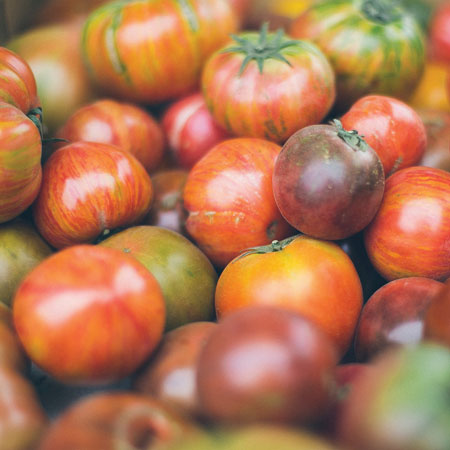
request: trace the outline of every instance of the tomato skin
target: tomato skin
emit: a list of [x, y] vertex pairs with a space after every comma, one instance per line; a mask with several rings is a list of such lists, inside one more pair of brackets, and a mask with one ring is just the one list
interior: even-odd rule
[[144, 110], [132, 104], [123, 103], [108, 99], [103, 99], [83, 106], [72, 114], [57, 135], [72, 142], [81, 141], [101, 142], [117, 146], [129, 152], [139, 160], [149, 173], [158, 167], [162, 160], [165, 143], [165, 139], [161, 128], [154, 118]]
[[216, 312], [219, 320], [236, 310], [249, 306], [262, 305], [276, 306], [300, 313], [318, 325], [334, 341], [342, 356], [349, 347], [362, 306], [363, 299], [361, 283], [355, 268], [349, 257], [336, 244], [307, 237], [303, 235], [296, 238], [282, 250], [263, 254], [251, 254], [234, 260], [225, 267], [218, 280], [215, 298]]
[[55, 248], [61, 248], [71, 245], [91, 242], [107, 230], [134, 224], [145, 217], [149, 210], [153, 196], [153, 190], [150, 178], [141, 164], [129, 153], [107, 144], [88, 142], [78, 142], [65, 146], [53, 153], [44, 166], [42, 187], [33, 206], [33, 217], [40, 234]]
[[386, 180], [385, 193], [379, 211], [364, 233], [365, 246], [369, 257], [376, 270], [387, 280], [415, 276], [421, 276], [443, 281], [450, 276], [450, 249], [449, 245], [450, 225], [450, 174], [442, 170], [418, 166], [414, 166], [396, 172]]
[[365, 140], [376, 152], [380, 157], [386, 177], [396, 170], [418, 164], [427, 146], [427, 135], [425, 127], [419, 115], [410, 106], [399, 100], [384, 96], [374, 95], [364, 97], [355, 102], [348, 112], [341, 117], [342, 124], [346, 130], [357, 130], [359, 134], [363, 135]]
[[235, 31], [237, 26], [237, 18], [229, 5], [224, 0], [185, 0], [181, 2], [175, 0], [161, 1], [135, 0], [128, 2], [118, 1], [107, 4], [91, 13], [85, 24], [82, 45], [85, 60], [95, 81], [114, 95], [130, 101], [153, 103], [176, 98], [189, 92], [197, 86], [202, 66], [211, 53], [228, 40], [228, 34]]
[[430, 49], [431, 55], [435, 60], [450, 64], [450, 5], [446, 2], [437, 7], [434, 12], [431, 20], [429, 36], [430, 44]]
[[0, 47], [0, 101], [8, 103], [16, 107], [26, 114], [31, 110], [40, 106], [40, 101], [37, 94], [36, 82], [32, 70], [26, 61], [14, 52], [4, 47]]
[[42, 148], [41, 137], [37, 127], [21, 110], [9, 104], [0, 102], [0, 140], [1, 144], [0, 157], [0, 223], [6, 222], [14, 218], [24, 211], [35, 200], [40, 188], [42, 176], [41, 160]]
[[179, 166], [186, 169], [190, 169], [201, 157], [217, 144], [226, 139], [230, 138], [229, 133], [219, 126], [212, 116], [207, 107], [204, 99], [202, 93], [195, 93], [184, 98], [172, 104], [165, 112], [162, 121], [162, 125], [166, 134], [175, 159]]
[[[209, 110], [220, 125], [236, 136], [260, 138], [282, 143], [293, 133], [299, 129], [320, 122], [330, 110], [335, 98], [335, 83], [333, 70], [324, 55], [314, 44], [301, 42], [282, 51], [283, 56], [289, 61], [290, 65], [283, 61], [268, 58], [264, 63], [263, 71], [261, 74], [256, 61], [251, 61], [240, 75], [239, 73], [245, 54], [234, 52], [230, 53], [216, 52], [206, 63], [202, 76], [202, 89]], [[242, 37], [252, 36], [256, 33], [243, 33]], [[222, 50], [232, 48], [235, 44], [231, 44]]]
[[293, 231], [282, 217], [275, 203], [272, 188], [272, 174], [275, 160], [281, 148], [272, 142], [249, 138], [238, 138], [224, 141], [209, 151], [190, 171], [184, 190], [183, 199], [185, 208], [188, 213], [186, 228], [189, 234], [215, 265], [223, 267], [246, 248], [270, 243], [273, 239], [283, 239]]
[[333, 0], [327, 0], [314, 5], [297, 18], [291, 26], [290, 35], [298, 39], [309, 39], [316, 43], [329, 59], [336, 73], [337, 81], [337, 91], [336, 110], [345, 111], [359, 98], [368, 94], [380, 94], [406, 100], [419, 81], [423, 71], [425, 60], [425, 45], [423, 33], [414, 19], [399, 8], [399, 16], [391, 21], [379, 22], [370, 19], [363, 11], [363, 4], [372, 5], [367, 1], [344, 0], [337, 2]]
[[[133, 258], [117, 250], [97, 246], [81, 245], [74, 246], [54, 254], [29, 273], [17, 290], [13, 304], [13, 320], [20, 340], [31, 360], [55, 378], [66, 383], [81, 384], [95, 384], [116, 381], [128, 375], [137, 368], [154, 349], [162, 336], [165, 320], [165, 309], [163, 295], [158, 283], [145, 267]], [[83, 329], [83, 339], [73, 338], [79, 335]]]

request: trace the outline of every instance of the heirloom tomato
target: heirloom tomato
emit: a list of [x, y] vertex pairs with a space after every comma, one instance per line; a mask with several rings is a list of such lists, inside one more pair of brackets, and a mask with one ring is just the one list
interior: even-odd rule
[[317, 238], [332, 240], [343, 239], [353, 235], [365, 228], [375, 215], [383, 197], [385, 179], [382, 164], [376, 153], [356, 131], [346, 131], [339, 121], [335, 120], [333, 125], [313, 125], [302, 129], [293, 134], [284, 145], [275, 163], [273, 174], [273, 193], [279, 210], [288, 223], [303, 233]]
[[113, 95], [132, 101], [151, 103], [159, 102], [175, 98], [188, 93], [197, 87], [202, 66], [211, 53], [228, 41], [228, 34], [236, 30], [237, 24], [237, 17], [229, 4], [223, 0], [134, 0], [110, 2], [91, 13], [86, 21], [82, 42], [82, 48], [86, 62], [91, 74], [98, 85]]
[[282, 217], [275, 203], [272, 188], [272, 174], [275, 160], [281, 148], [276, 144], [268, 141], [252, 138], [238, 138], [224, 141], [209, 151], [190, 171], [184, 190], [184, 205], [188, 213], [186, 224], [186, 230], [215, 265], [223, 267], [246, 248], [259, 245], [269, 244], [272, 240], [285, 238], [293, 231]]
[[335, 83], [333, 70], [326, 58], [314, 44], [304, 41], [291, 40], [280, 30], [276, 33], [268, 33], [266, 23], [259, 32], [247, 32], [232, 37], [235, 41], [214, 54], [206, 63], [202, 76], [202, 87], [207, 105], [216, 121], [231, 133], [240, 136], [260, 138], [282, 143], [294, 132], [303, 127], [320, 122], [330, 110], [335, 98]]
[[387, 179], [383, 201], [374, 219], [364, 231], [365, 244], [368, 255], [377, 271], [388, 280], [407, 277], [418, 276], [444, 280], [450, 276], [450, 173], [443, 170], [419, 166], [414, 166], [397, 171]]
[[162, 129], [152, 116], [143, 109], [131, 104], [123, 103], [108, 99], [103, 99], [83, 106], [72, 114], [56, 135], [71, 142], [82, 141], [101, 142], [114, 145], [133, 154], [141, 163], [148, 172], [154, 171], [162, 161], [164, 151], [165, 141]]
[[284, 308], [304, 315], [317, 324], [333, 341], [342, 355], [348, 349], [359, 317], [363, 300], [361, 283], [356, 270], [350, 258], [335, 243], [314, 239], [306, 236], [290, 237], [282, 242], [275, 241], [271, 245], [254, 248], [236, 258], [225, 267], [218, 280], [215, 297], [216, 312], [219, 320], [236, 310], [249, 306], [266, 305]]
[[0, 102], [0, 224], [13, 219], [28, 208], [35, 199], [39, 192], [42, 176], [41, 160], [42, 148], [41, 135], [33, 120], [29, 119], [21, 110], [7, 103]]
[[31, 360], [38, 366], [60, 381], [73, 384], [95, 384], [116, 381], [130, 374], [143, 362], [156, 347], [162, 336], [165, 320], [165, 308], [163, 295], [159, 284], [150, 272], [134, 258], [118, 250], [92, 245], [81, 245], [70, 247], [47, 258], [27, 275], [16, 292], [13, 303], [13, 315], [14, 325], [21, 342]]
[[388, 0], [325, 0], [314, 5], [297, 18], [291, 26], [290, 33], [294, 38], [309, 39], [318, 45], [329, 59], [336, 73], [337, 81], [337, 110], [344, 111], [359, 98], [368, 94], [383, 94], [402, 99], [407, 98], [420, 79], [425, 61], [425, 45], [423, 33], [413, 17], [395, 3]]
[[143, 219], [149, 211], [153, 195], [153, 190], [150, 177], [141, 164], [130, 153], [108, 144], [88, 142], [76, 142], [62, 147], [51, 155], [44, 166], [42, 187], [33, 206], [33, 218], [40, 233], [53, 247], [60, 248], [76, 244], [92, 242], [103, 234], [108, 234], [112, 229], [131, 225]]
[[381, 160], [386, 178], [395, 171], [419, 163], [427, 145], [427, 135], [425, 127], [420, 117], [415, 110], [402, 101], [389, 97], [379, 95], [365, 96], [354, 103], [348, 112], [341, 117], [342, 126], [348, 130], [357, 130], [359, 134], [363, 135], [366, 142], [374, 149]]

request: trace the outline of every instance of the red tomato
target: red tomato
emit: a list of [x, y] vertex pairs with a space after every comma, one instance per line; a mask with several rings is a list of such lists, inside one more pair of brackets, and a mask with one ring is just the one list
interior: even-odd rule
[[427, 136], [425, 127], [419, 115], [407, 104], [397, 99], [378, 95], [373, 95], [360, 98], [341, 119], [344, 128], [348, 130], [357, 130], [359, 134], [363, 135], [365, 140], [376, 152], [381, 160], [386, 177], [397, 170], [417, 164], [423, 155], [427, 144]]
[[42, 146], [40, 133], [34, 122], [25, 116], [23, 112], [14, 106], [0, 101], [0, 223], [8, 221], [17, 216], [30, 206], [38, 194], [40, 188], [42, 176], [41, 160]]
[[215, 299], [216, 310], [219, 320], [238, 309], [256, 305], [269, 305], [283, 308], [303, 314], [319, 326], [334, 341], [342, 356], [349, 347], [362, 306], [363, 299], [361, 283], [353, 263], [343, 250], [333, 243], [314, 239], [306, 236], [300, 236], [267, 246], [237, 258], [227, 265], [220, 276], [217, 285]]
[[264, 140], [239, 138], [224, 141], [208, 152], [193, 168], [189, 174], [184, 191], [184, 205], [188, 213], [186, 224], [187, 231], [213, 263], [219, 266], [224, 266], [246, 248], [270, 243], [273, 239], [282, 239], [288, 236], [292, 230], [282, 217], [275, 203], [272, 188], [272, 174], [275, 160], [281, 149], [278, 145]]
[[19, 338], [31, 360], [54, 377], [66, 383], [87, 384], [111, 382], [128, 375], [137, 368], [154, 349], [162, 336], [165, 322], [165, 310], [163, 294], [157, 281], [146, 268], [132, 257], [118, 250], [97, 246], [80, 245], [69, 248], [50, 256], [28, 274], [17, 290], [13, 305], [13, 319]]
[[16, 107], [26, 114], [32, 110], [40, 106], [40, 102], [37, 93], [36, 82], [32, 71], [28, 63], [17, 54], [6, 48], [0, 46], [0, 101], [6, 102]]
[[436, 8], [433, 14], [430, 24], [429, 41], [430, 39], [430, 50], [433, 58], [439, 61], [450, 63], [450, 4], [446, 2]]
[[86, 62], [94, 79], [105, 90], [116, 96], [129, 100], [148, 103], [172, 99], [188, 93], [197, 87], [202, 67], [209, 55], [226, 42], [229, 33], [235, 31], [238, 19], [228, 3], [222, 0], [162, 0], [150, 1], [134, 0], [125, 2], [111, 2], [91, 13], [85, 24], [82, 47]]
[[75, 244], [91, 242], [102, 234], [116, 228], [134, 224], [145, 217], [151, 205], [153, 190], [150, 178], [142, 165], [129, 153], [108, 144], [85, 142], [79, 142], [65, 146], [53, 153], [44, 166], [42, 186], [33, 208], [34, 221], [40, 233], [53, 247], [60, 248]]
[[450, 326], [448, 318], [450, 313], [450, 279], [448, 279], [445, 284], [431, 301], [431, 304], [426, 313], [425, 318], [425, 326], [424, 333], [426, 338], [440, 343], [450, 348]]
[[80, 108], [70, 117], [59, 132], [57, 136], [73, 142], [82, 141], [100, 142], [117, 146], [133, 154], [142, 164], [149, 173], [158, 167], [162, 160], [165, 144], [162, 129], [149, 113], [135, 105], [117, 102], [108, 98], [91, 103]]
[[233, 38], [235, 41], [214, 54], [205, 65], [202, 77], [202, 88], [209, 109], [216, 121], [234, 135], [266, 139], [281, 143], [300, 128], [320, 122], [330, 110], [335, 98], [335, 88], [334, 73], [327, 59], [314, 44], [303, 41], [293, 41], [280, 33], [267, 33], [267, 29], [264, 25], [260, 33], [252, 32], [243, 33]]
[[387, 179], [384, 197], [377, 215], [365, 231], [365, 244], [368, 255], [377, 271], [385, 278], [389, 280], [406, 277], [419, 276], [440, 280], [444, 280], [450, 276], [450, 247], [449, 243], [450, 229], [450, 173], [437, 169], [417, 166], [399, 170]]
[[162, 120], [162, 125], [166, 134], [176, 162], [183, 168], [189, 169], [206, 153], [217, 144], [231, 136], [221, 127], [217, 123], [212, 116], [207, 107], [204, 99], [202, 93], [197, 93], [188, 96], [176, 102], [169, 107], [165, 113]]

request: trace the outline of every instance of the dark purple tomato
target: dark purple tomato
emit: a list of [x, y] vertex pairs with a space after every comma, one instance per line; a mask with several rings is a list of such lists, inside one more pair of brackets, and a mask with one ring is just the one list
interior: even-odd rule
[[224, 318], [212, 333], [199, 357], [197, 378], [200, 403], [205, 417], [219, 423], [236, 424], [255, 422], [286, 423], [303, 423], [315, 421], [326, 412], [330, 401], [330, 383], [337, 360], [337, 354], [334, 347], [328, 339], [312, 322], [300, 315], [279, 309], [267, 307], [250, 307], [238, 311]]
[[425, 277], [411, 277], [394, 280], [384, 285], [373, 294], [363, 308], [355, 336], [355, 353], [358, 360], [366, 360], [394, 345], [406, 345], [415, 344], [422, 340], [425, 313], [431, 301], [443, 287], [443, 283]]
[[339, 121], [334, 121], [334, 125], [315, 125], [304, 128], [294, 133], [284, 145], [276, 161], [273, 174], [273, 191], [277, 205], [287, 222], [303, 233], [317, 238], [331, 240], [343, 239], [353, 235], [365, 228], [374, 217], [382, 200], [384, 189], [384, 174], [381, 162], [374, 150], [354, 131], [345, 131]]

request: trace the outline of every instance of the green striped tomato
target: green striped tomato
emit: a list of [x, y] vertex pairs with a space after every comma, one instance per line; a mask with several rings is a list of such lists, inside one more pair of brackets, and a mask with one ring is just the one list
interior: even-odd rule
[[423, 33], [414, 18], [388, 0], [325, 0], [313, 6], [295, 20], [290, 29], [290, 34], [295, 38], [312, 40], [324, 51], [335, 69], [337, 80], [337, 99], [336, 106], [339, 111], [344, 111], [359, 98], [368, 94], [379, 94], [388, 95], [401, 99], [408, 98], [421, 77], [425, 62], [425, 46]]
[[87, 65], [95, 81], [111, 93], [126, 100], [148, 103], [154, 103], [178, 97], [194, 89], [198, 84], [202, 66], [211, 53], [221, 46], [227, 41], [229, 33], [235, 31], [237, 24], [237, 17], [227, 2], [223, 0], [135, 0], [111, 2], [94, 11], [88, 18], [84, 28], [82, 48]]

